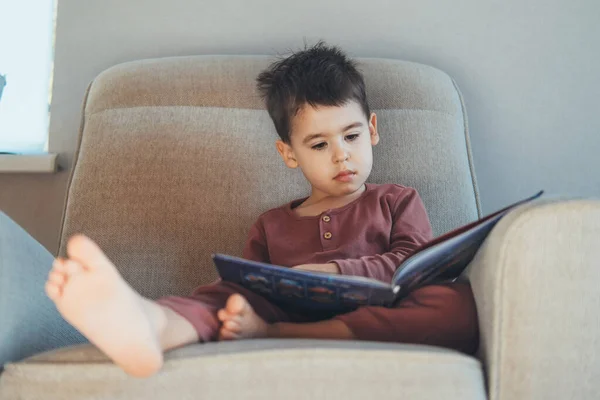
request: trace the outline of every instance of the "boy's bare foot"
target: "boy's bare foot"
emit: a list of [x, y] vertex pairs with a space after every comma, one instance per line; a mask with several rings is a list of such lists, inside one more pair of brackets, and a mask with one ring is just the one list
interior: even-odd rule
[[220, 309], [217, 315], [220, 321], [222, 321], [222, 326], [219, 333], [219, 340], [233, 340], [251, 338], [267, 337], [269, 325], [256, 314], [246, 299], [242, 296], [238, 294], [233, 294], [228, 299], [224, 309]]
[[77, 235], [69, 240], [67, 248], [69, 260], [56, 259], [46, 284], [46, 293], [54, 302], [61, 315], [126, 372], [136, 377], [146, 377], [158, 371], [162, 367], [163, 355], [159, 341], [160, 333], [166, 324], [165, 317], [156, 312], [149, 312], [148, 308], [144, 307], [143, 298], [124, 281], [114, 266], [103, 253], [97, 245], [85, 236]]

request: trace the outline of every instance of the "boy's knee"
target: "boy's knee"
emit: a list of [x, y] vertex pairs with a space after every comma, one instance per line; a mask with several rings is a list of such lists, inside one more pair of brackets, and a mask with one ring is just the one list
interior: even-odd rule
[[427, 296], [431, 296], [430, 301], [434, 305], [437, 310], [438, 331], [433, 334], [446, 346], [469, 354], [475, 353], [478, 347], [479, 339], [479, 334], [477, 312], [474, 297], [469, 283], [462, 282], [445, 285], [440, 285], [434, 286], [428, 291]]
[[427, 307], [436, 309], [443, 308], [445, 314], [463, 313], [469, 310], [473, 311], [475, 307], [475, 302], [469, 282], [456, 283], [433, 285], [426, 286], [418, 289], [409, 295], [408, 300], [419, 306]]

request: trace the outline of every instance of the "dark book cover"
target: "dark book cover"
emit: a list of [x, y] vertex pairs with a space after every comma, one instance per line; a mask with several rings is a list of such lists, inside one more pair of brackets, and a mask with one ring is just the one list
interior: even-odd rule
[[258, 262], [222, 254], [214, 254], [213, 259], [219, 274], [223, 280], [239, 284], [256, 292], [279, 304], [292, 306], [297, 309], [316, 310], [338, 312], [348, 311], [364, 305], [391, 306], [397, 300], [416, 288], [433, 283], [456, 279], [462, 273], [497, 222], [513, 208], [540, 197], [544, 191], [518, 202], [474, 222], [461, 227], [436, 238], [417, 249], [403, 261], [396, 271], [390, 283], [364, 277], [329, 274], [295, 269]]

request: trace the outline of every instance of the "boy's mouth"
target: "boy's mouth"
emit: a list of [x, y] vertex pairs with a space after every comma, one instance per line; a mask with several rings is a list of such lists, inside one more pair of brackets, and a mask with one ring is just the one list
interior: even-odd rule
[[344, 182], [348, 182], [352, 180], [356, 173], [353, 171], [349, 170], [345, 170], [340, 172], [333, 178], [336, 180]]

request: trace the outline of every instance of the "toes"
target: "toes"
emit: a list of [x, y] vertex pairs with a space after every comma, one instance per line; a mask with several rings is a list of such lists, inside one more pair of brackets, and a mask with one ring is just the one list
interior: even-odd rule
[[53, 262], [52, 266], [54, 270], [62, 272], [66, 272], [65, 267], [65, 259], [61, 257], [57, 257]]
[[79, 262], [87, 268], [92, 269], [100, 265], [112, 264], [98, 246], [90, 239], [83, 235], [79, 234], [70, 238], [67, 245], [67, 252], [70, 258]]
[[[62, 289], [67, 281], [69, 272], [67, 266], [67, 260], [59, 257], [53, 261], [52, 268], [49, 273], [47, 281], [45, 285], [45, 291], [47, 295], [51, 300], [55, 301], [59, 299], [62, 295]], [[70, 269], [77, 270], [74, 266]]]
[[228, 298], [224, 309], [219, 310], [217, 313], [218, 320], [222, 321], [222, 326], [219, 332], [219, 340], [234, 340], [253, 337], [259, 337], [264, 336], [264, 332], [266, 325], [256, 314], [246, 299], [242, 295], [234, 294]]
[[247, 302], [245, 298], [238, 294], [232, 294], [228, 299], [226, 303], [225, 310], [230, 314], [236, 315], [237, 314], [241, 314], [244, 310], [246, 308]]
[[47, 295], [51, 300], [56, 301], [61, 295], [61, 291], [60, 287], [56, 285], [51, 282], [47, 282], [45, 286], [45, 290]]
[[232, 321], [238, 324], [238, 326], [241, 322], [242, 316], [238, 314], [231, 314], [226, 311], [226, 310], [222, 309], [217, 312], [217, 318], [223, 323], [224, 323], [228, 321]]
[[225, 328], [227, 330], [233, 332], [231, 333], [236, 333], [240, 331], [241, 330], [241, 326], [239, 322], [232, 320], [228, 320], [223, 323], [223, 328]]
[[220, 309], [217, 313], [217, 318], [222, 322], [230, 318], [229, 312], [228, 314], [227, 311], [223, 309]]
[[82, 265], [79, 263], [75, 261], [71, 260], [67, 260], [64, 264], [65, 272], [68, 276], [71, 276], [79, 273], [84, 270], [83, 269]]
[[224, 341], [231, 340], [236, 340], [241, 338], [241, 336], [237, 334], [226, 329], [222, 328], [219, 332], [218, 340]]
[[[223, 323], [221, 328], [219, 331], [218, 340], [235, 340], [241, 338], [241, 326], [240, 322], [236, 319], [226, 319]], [[221, 315], [226, 314], [225, 312], [221, 313]], [[225, 311], [221, 310], [219, 311]]]
[[66, 278], [63, 272], [55, 270], [52, 270], [49, 274], [48, 278], [48, 282], [53, 284], [57, 286], [62, 286], [66, 282]]

